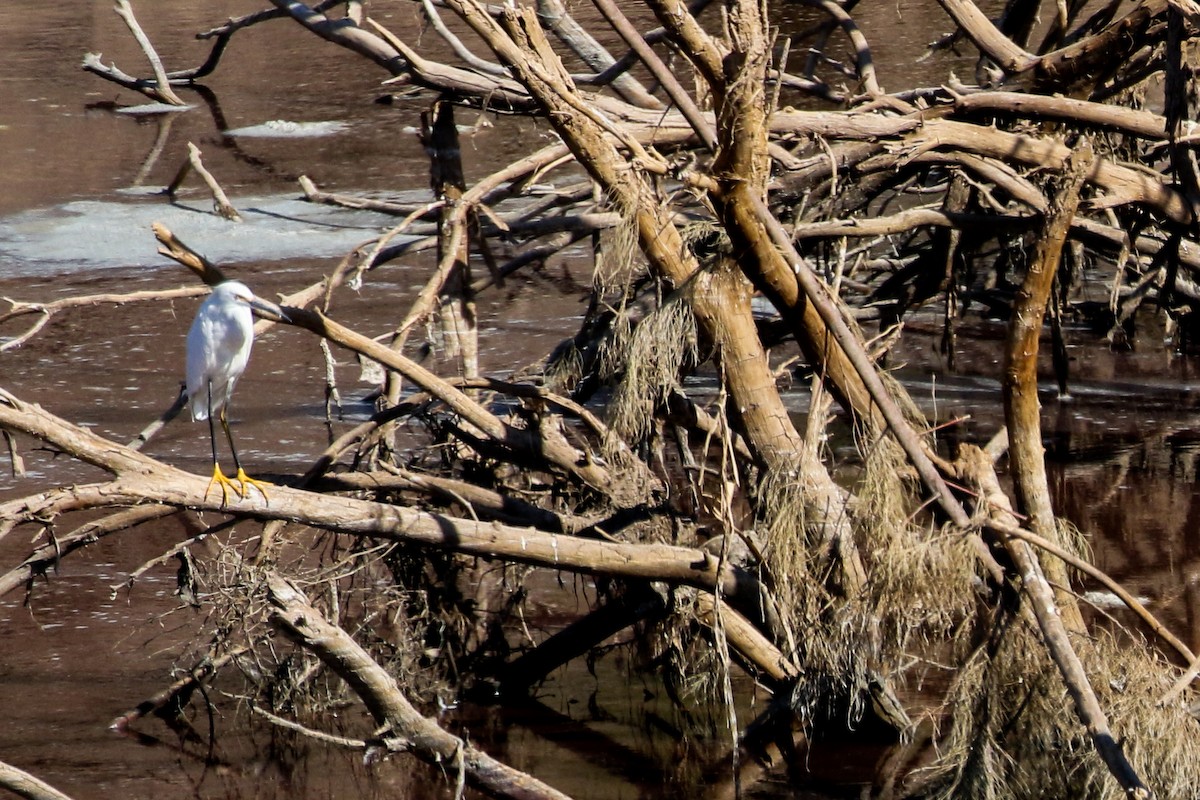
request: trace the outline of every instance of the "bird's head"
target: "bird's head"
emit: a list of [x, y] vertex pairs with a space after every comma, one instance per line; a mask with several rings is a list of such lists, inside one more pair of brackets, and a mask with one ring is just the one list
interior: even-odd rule
[[258, 297], [244, 284], [239, 281], [224, 281], [213, 288], [213, 294], [217, 296], [221, 302], [244, 304], [270, 318], [281, 320], [286, 322], [291, 321], [278, 305]]

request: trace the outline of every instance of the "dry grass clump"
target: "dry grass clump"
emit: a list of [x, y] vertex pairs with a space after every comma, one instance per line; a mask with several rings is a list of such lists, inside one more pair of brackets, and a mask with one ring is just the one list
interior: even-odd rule
[[919, 526], [914, 520], [913, 488], [905, 483], [905, 455], [892, 438], [886, 437], [874, 441], [866, 453], [863, 476], [859, 482], [854, 518], [856, 535], [864, 560], [870, 564], [864, 611], [877, 629], [882, 653], [889, 654], [889, 660], [908, 652], [946, 641], [975, 609], [977, 580], [975, 553], [967, 536], [960, 532], [949, 534]]
[[[1103, 672], [1093, 676], [1093, 683], [1129, 758], [1147, 784], [1154, 788], [1160, 798], [1200, 798], [1200, 734], [1193, 708], [1196, 701], [1194, 692], [1186, 692], [1169, 705], [1161, 701], [1169, 687], [1165, 678], [1175, 672], [1151, 649], [1137, 649], [1106, 634], [1098, 638], [1089, 649], [1092, 663], [1103, 665]], [[1112, 781], [1104, 782], [1105, 798], [1118, 796]]]
[[[1124, 794], [1100, 760], [1073, 712], [1072, 701], [1056, 667], [1049, 661], [1037, 630], [1021, 616], [1007, 615], [986, 632], [986, 640], [973, 652], [960, 669], [945, 700], [946, 726], [932, 776], [934, 798], [995, 798], [999, 800], [1054, 797], [1090, 798], [1115, 800]], [[1075, 641], [1101, 702], [1135, 769], [1160, 798], [1196, 797], [1200, 791], [1200, 775], [1195, 768], [1200, 755], [1200, 735], [1194, 719], [1182, 703], [1165, 708], [1159, 701], [1164, 691], [1164, 666], [1150, 651], [1121, 646], [1106, 634], [1093, 641]]]
[[[461, 654], [466, 636], [456, 634], [469, 620], [454, 600], [454, 580], [435, 582], [420, 579], [430, 561], [394, 544], [373, 544], [337, 536], [322, 536], [317, 547], [303, 539], [303, 530], [289, 533], [289, 541], [276, 541], [275, 558], [268, 562], [256, 562], [257, 536], [248, 541], [227, 540], [213, 545], [215, 557], [197, 563], [192, 587], [209, 613], [183, 663], [198, 663], [243, 645], [246, 652], [235, 661], [246, 683], [237, 693], [275, 711], [301, 709], [312, 712], [344, 704], [352, 694], [346, 684], [321, 667], [320, 662], [291, 649], [270, 647], [272, 630], [262, 622], [266, 618], [265, 581], [269, 571], [281, 569], [316, 602], [328, 618], [342, 627], [404, 686], [407, 694], [417, 702], [430, 702], [447, 695], [455, 654]], [[454, 569], [443, 568], [444, 573], [453, 577]]]
[[[792, 704], [802, 719], [819, 720], [837, 712], [853, 724], [874, 684], [898, 676], [916, 656], [957, 636], [976, 609], [977, 580], [974, 555], [966, 536], [933, 534], [912, 522], [915, 503], [912, 486], [905, 483], [903, 454], [892, 440], [883, 437], [865, 448], [863, 469], [855, 491], [852, 516], [853, 544], [849, 547], [824, 540], [823, 533], [806, 524], [806, 499], [801, 475], [774, 473], [763, 484], [760, 506], [771, 511], [761, 526], [768, 532], [769, 558], [782, 610], [797, 643], [793, 657], [804, 676], [793, 689]], [[854, 551], [866, 567], [866, 583], [847, 587], [838, 577], [840, 552]]]
[[615, 336], [608, 355], [611, 371], [622, 375], [607, 406], [609, 425], [616, 436], [627, 442], [642, 442], [649, 436], [655, 412], [670, 391], [678, 388], [682, 369], [695, 358], [696, 324], [689, 307], [680, 297], [670, 298], [659, 308], [649, 314], [624, 335]]
[[788, 654], [800, 669], [801, 678], [793, 687], [791, 703], [802, 720], [824, 719], [831, 713], [848, 713], [851, 723], [861, 712], [861, 701], [871, 678], [871, 669], [876, 660], [877, 641], [860, 605], [854, 598], [838, 597], [830, 587], [836, 583], [834, 576], [838, 570], [836, 548], [808, 524], [808, 503], [801, 474], [795, 469], [768, 472], [759, 490], [759, 505], [764, 511], [759, 528], [766, 531], [767, 552], [783, 622], [790, 631], [794, 650]]

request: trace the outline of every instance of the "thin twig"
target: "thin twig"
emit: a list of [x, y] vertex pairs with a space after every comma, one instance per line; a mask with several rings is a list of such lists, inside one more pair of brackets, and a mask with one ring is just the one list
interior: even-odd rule
[[157, 99], [174, 106], [183, 106], [187, 105], [171, 88], [167, 74], [159, 57], [149, 39], [138, 23], [128, 0], [115, 0], [115, 11], [126, 24], [148, 60], [155, 76], [155, 87], [152, 95]]

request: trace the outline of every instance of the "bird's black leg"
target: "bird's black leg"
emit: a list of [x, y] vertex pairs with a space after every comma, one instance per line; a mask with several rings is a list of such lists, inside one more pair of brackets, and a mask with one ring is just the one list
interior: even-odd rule
[[210, 441], [214, 466], [219, 463], [216, 440], [216, 436], [212, 410], [211, 382], [206, 383], [207, 393], [207, 398], [208, 420], [210, 431]]
[[[215, 424], [213, 419], [212, 406], [211, 381], [206, 386], [209, 412], [208, 417], [213, 458], [213, 474], [205, 494], [206, 497], [214, 483], [220, 485], [222, 493], [222, 506], [228, 505], [229, 487], [233, 485], [231, 480], [220, 471], [216, 441]], [[242, 492], [235, 487], [236, 491], [242, 496]], [[224, 422], [224, 414], [222, 410], [222, 422]], [[236, 462], [236, 453], [234, 457]]]
[[220, 421], [225, 432], [231, 451], [232, 458], [236, 469], [240, 473], [242, 469], [235, 445], [227, 419], [225, 407], [220, 410]]
[[247, 496], [249, 486], [253, 486], [258, 489], [265, 499], [269, 500], [266, 488], [267, 482], [250, 478], [242, 468], [227, 419], [225, 408], [222, 408], [220, 415], [222, 425], [225, 431], [237, 472], [234, 479], [241, 484], [240, 494], [243, 498]]

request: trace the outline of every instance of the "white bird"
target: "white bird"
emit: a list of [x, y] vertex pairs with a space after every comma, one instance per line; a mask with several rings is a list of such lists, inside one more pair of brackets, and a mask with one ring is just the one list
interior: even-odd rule
[[[265, 483], [248, 477], [240, 464], [226, 415], [226, 410], [236, 383], [246, 367], [253, 342], [253, 308], [286, 321], [286, 316], [277, 305], [256, 297], [246, 285], [237, 281], [224, 281], [216, 286], [200, 307], [187, 335], [186, 388], [192, 419], [196, 421], [208, 420], [214, 461], [213, 474], [206, 495], [214, 483], [220, 485], [225, 504], [230, 486], [244, 499], [250, 486], [256, 487], [266, 499]], [[233, 479], [227, 478], [219, 468], [214, 417], [219, 417], [227, 437], [237, 473]]]

